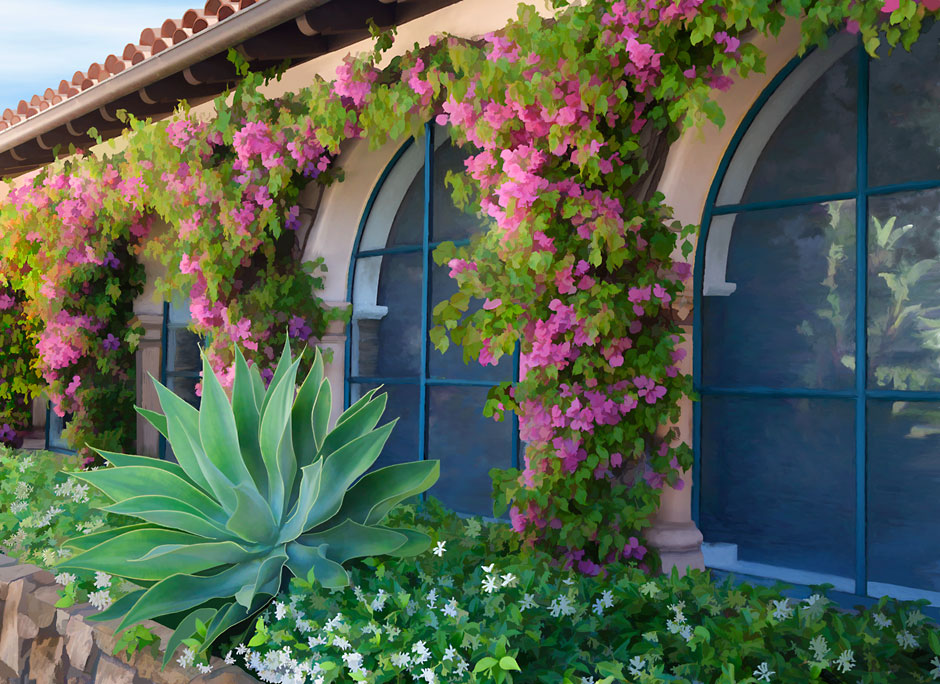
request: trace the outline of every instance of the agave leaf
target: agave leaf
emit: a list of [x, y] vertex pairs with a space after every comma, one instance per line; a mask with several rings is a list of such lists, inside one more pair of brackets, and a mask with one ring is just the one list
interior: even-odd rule
[[124, 500], [101, 509], [113, 513], [138, 517], [154, 524], [181, 530], [190, 534], [211, 539], [239, 539], [238, 535], [227, 531], [225, 525], [207, 517], [197, 509], [171, 497], [154, 495], [145, 495]]
[[123, 466], [136, 465], [154, 467], [159, 468], [173, 474], [195, 486], [200, 486], [192, 480], [178, 464], [148, 456], [124, 454], [106, 451], [92, 447], [93, 450], [114, 466]]
[[[143, 529], [154, 530], [162, 530], [164, 529], [149, 523], [142, 523], [113, 528], [87, 534], [71, 538], [62, 543], [63, 546], [80, 551], [84, 551], [93, 548], [103, 542], [130, 531]], [[65, 560], [65, 558], [57, 563], [59, 567]]]
[[[189, 476], [207, 490], [229, 512], [233, 511], [236, 503], [231, 491], [235, 483], [231, 482], [206, 455], [202, 446], [199, 430], [199, 411], [161, 385], [156, 385], [161, 405], [167, 418], [171, 444], [178, 461]], [[198, 477], [193, 473], [192, 467], [198, 472]]]
[[373, 526], [365, 526], [348, 519], [329, 529], [319, 532], [304, 534], [297, 541], [309, 547], [322, 548], [324, 544], [326, 557], [338, 563], [343, 563], [351, 559], [379, 555], [390, 554], [407, 543], [409, 538], [395, 530]]
[[329, 422], [332, 406], [332, 393], [330, 385], [328, 381], [324, 380], [320, 385], [311, 417], [311, 423], [314, 437], [318, 452], [322, 447], [329, 429]]
[[313, 506], [319, 494], [323, 463], [322, 459], [302, 468], [301, 482], [297, 498], [285, 522], [281, 528], [278, 543], [286, 543], [295, 539], [304, 531], [308, 513]]
[[357, 411], [371, 401], [379, 388], [375, 388], [368, 391], [349, 407], [338, 417], [335, 429], [359, 412]]
[[260, 373], [259, 366], [256, 364], [250, 367], [249, 372], [253, 393], [255, 397], [255, 402], [260, 414], [261, 408], [263, 404], [266, 392], [264, 383]]
[[134, 406], [134, 409], [148, 421], [164, 438], [169, 439], [166, 417], [158, 412]]
[[216, 615], [217, 611], [211, 608], [200, 608], [193, 611], [184, 617], [165, 644], [163, 644], [165, 652], [161, 669], [165, 668], [172, 658], [178, 647], [187, 639], [196, 633], [197, 625], [197, 621], [204, 623], [208, 623]]
[[286, 336], [282, 354], [275, 369], [273, 376], [269, 384], [267, 393], [263, 395], [263, 399], [260, 405], [260, 413], [263, 418], [268, 405], [272, 398], [272, 392], [273, 390], [292, 366], [291, 355], [288, 336]]
[[263, 559], [255, 577], [240, 588], [235, 594], [236, 603], [250, 609], [257, 593], [259, 593], [262, 587], [276, 580], [280, 582], [281, 571], [288, 558], [284, 551], [272, 554]]
[[349, 519], [367, 525], [378, 525], [393, 508], [406, 499], [429, 489], [438, 480], [440, 468], [438, 460], [427, 460], [395, 464], [383, 467], [363, 475], [346, 493], [341, 507], [334, 518], [338, 520]]
[[293, 457], [292, 453], [289, 460], [280, 448], [286, 433], [290, 435], [290, 412], [294, 397], [296, 371], [299, 364], [299, 360], [282, 373], [276, 385], [272, 385], [265, 399], [265, 406], [261, 412], [260, 447], [267, 473], [269, 486], [269, 504], [277, 520], [281, 520], [286, 498], [290, 491], [295, 473], [282, 470]]
[[271, 510], [251, 484], [243, 484], [235, 488], [234, 492], [238, 503], [234, 513], [226, 524], [226, 529], [236, 536], [249, 542], [273, 544], [277, 538], [279, 530], [277, 522], [274, 518]]
[[378, 457], [397, 421], [395, 420], [351, 441], [339, 449], [327, 460], [323, 462], [319, 495], [307, 513], [303, 529], [308, 530], [333, 517], [340, 508], [345, 494], [351, 483], [371, 467]]
[[228, 517], [218, 503], [192, 484], [161, 468], [153, 466], [136, 465], [107, 468], [95, 471], [76, 472], [72, 476], [85, 481], [101, 490], [106, 496], [116, 502], [135, 497], [150, 495], [154, 492], [176, 499], [203, 513], [209, 519], [224, 520]]
[[[385, 410], [387, 401], [387, 394], [383, 394], [374, 400], [360, 407], [356, 412], [334, 428], [325, 438], [317, 456], [327, 458], [338, 449], [350, 441], [374, 429]], [[351, 412], [352, 407], [343, 414]]]
[[84, 616], [83, 619], [93, 622], [112, 620], [118, 618], [127, 610], [145, 593], [146, 589], [139, 589], [131, 592], [113, 602], [109, 607], [102, 611]]
[[288, 569], [297, 577], [306, 578], [310, 570], [313, 570], [315, 580], [326, 588], [337, 588], [348, 586], [349, 578], [344, 568], [339, 564], [325, 557], [325, 545], [314, 548], [295, 541], [288, 544], [286, 548], [289, 559], [287, 563]]
[[389, 529], [404, 535], [408, 538], [406, 543], [394, 551], [389, 554], [396, 557], [411, 557], [425, 552], [429, 547], [431, 543], [431, 538], [426, 534], [416, 530], [405, 528], [382, 528]]
[[243, 459], [232, 456], [241, 452], [233, 409], [206, 355], [203, 352], [203, 379], [202, 402], [198, 414], [199, 435], [204, 452], [208, 458], [233, 486], [249, 486], [255, 489], [255, 483]]
[[217, 611], [211, 621], [203, 621], [207, 626], [207, 630], [206, 635], [203, 641], [204, 649], [207, 649], [223, 633], [233, 626], [249, 618], [254, 611], [250, 611], [243, 606], [233, 602], [227, 603]]
[[[206, 571], [224, 564], [248, 560], [250, 556], [243, 547], [233, 542], [206, 543], [202, 538], [173, 530], [134, 530], [103, 542], [62, 562], [58, 567], [65, 569], [82, 569], [97, 570], [135, 580], [161, 580], [170, 574], [179, 573], [189, 574]], [[171, 550], [153, 555], [160, 548], [179, 547], [178, 551]]]
[[298, 392], [292, 408], [292, 440], [298, 467], [303, 468], [315, 460], [317, 451], [316, 442], [309, 426], [318, 392], [323, 379], [323, 363], [319, 348], [315, 352], [313, 364]]
[[237, 427], [239, 448], [246, 467], [250, 473], [260, 494], [266, 497], [268, 485], [267, 475], [260, 449], [259, 441], [260, 413], [255, 395], [252, 378], [246, 361], [240, 349], [236, 347], [236, 369], [232, 394], [232, 409]]
[[117, 630], [123, 629], [133, 623], [159, 616], [184, 611], [200, 605], [211, 599], [231, 597], [245, 584], [254, 580], [263, 561], [262, 559], [254, 559], [245, 563], [230, 567], [216, 574], [196, 576], [190, 574], [178, 573], [165, 578], [148, 589], [125, 615]]

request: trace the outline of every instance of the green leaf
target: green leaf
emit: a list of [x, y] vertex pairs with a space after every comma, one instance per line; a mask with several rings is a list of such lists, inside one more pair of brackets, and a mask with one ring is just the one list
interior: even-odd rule
[[382, 527], [365, 526], [348, 519], [334, 527], [322, 531], [301, 535], [296, 541], [310, 547], [325, 548], [325, 557], [341, 564], [351, 559], [379, 555], [391, 554], [409, 542], [408, 538], [397, 531]]
[[349, 578], [344, 568], [339, 564], [326, 558], [324, 547], [314, 548], [306, 546], [295, 541], [287, 545], [288, 560], [286, 564], [288, 568], [296, 577], [307, 578], [312, 571], [314, 579], [324, 587], [330, 589], [348, 586]]
[[158, 412], [134, 406], [134, 409], [148, 421], [164, 438], [169, 439], [167, 428], [167, 424], [166, 417]]
[[228, 532], [222, 524], [210, 518], [196, 507], [169, 496], [145, 495], [127, 499], [101, 509], [116, 514], [133, 516], [158, 525], [178, 529], [191, 534], [211, 539], [239, 539], [237, 535]]
[[239, 448], [246, 467], [251, 475], [260, 494], [266, 497], [268, 488], [268, 479], [259, 443], [260, 413], [250, 370], [240, 349], [236, 346], [236, 369], [232, 393], [232, 408], [237, 428]]
[[311, 428], [311, 421], [318, 392], [323, 380], [323, 360], [319, 349], [316, 349], [312, 366], [295, 398], [292, 409], [292, 433], [294, 450], [297, 459], [298, 467], [302, 468], [313, 462], [316, 458], [318, 447]]
[[211, 620], [216, 613], [216, 610], [211, 608], [200, 608], [187, 614], [176, 628], [171, 636], [163, 646], [165, 651], [162, 666], [162, 670], [171, 661], [177, 649], [182, 643], [196, 632], [196, 623], [200, 621], [205, 622]]
[[501, 669], [506, 671], [511, 670], [522, 671], [515, 659], [511, 656], [506, 655], [499, 659], [499, 665]]
[[487, 656], [478, 661], [475, 666], [473, 670], [473, 674], [477, 674], [486, 670], [490, 669], [498, 663], [497, 659], [492, 657]]

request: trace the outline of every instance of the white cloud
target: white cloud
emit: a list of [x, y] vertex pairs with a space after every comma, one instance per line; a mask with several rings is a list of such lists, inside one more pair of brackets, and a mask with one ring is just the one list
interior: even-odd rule
[[127, 43], [136, 42], [143, 28], [160, 26], [167, 18], [179, 18], [189, 8], [203, 6], [198, 0], [0, 0], [0, 66], [0, 107], [15, 107], [20, 99], [28, 99], [49, 87], [56, 88], [62, 79], [70, 80], [76, 70], [86, 70], [92, 62], [103, 62], [109, 54], [120, 54]]

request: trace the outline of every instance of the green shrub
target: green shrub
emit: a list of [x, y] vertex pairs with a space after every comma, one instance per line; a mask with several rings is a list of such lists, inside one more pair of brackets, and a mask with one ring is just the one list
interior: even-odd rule
[[164, 414], [137, 409], [168, 439], [178, 463], [97, 450], [113, 467], [79, 473], [75, 476], [100, 489], [110, 501], [102, 510], [139, 519], [135, 524], [70, 539], [65, 545], [80, 552], [60, 562], [60, 569], [96, 571], [119, 577], [140, 586], [94, 617], [98, 620], [121, 618], [119, 630], [146, 619], [162, 619], [176, 629], [167, 646], [167, 658], [184, 639], [202, 653], [225, 631], [259, 611], [279, 592], [284, 571], [330, 589], [350, 583], [343, 564], [351, 559], [379, 555], [409, 556], [426, 550], [430, 537], [410, 529], [394, 529], [381, 524], [391, 510], [402, 501], [429, 488], [438, 479], [438, 461], [400, 463], [365, 474], [379, 456], [395, 422], [376, 428], [387, 398], [372, 391], [344, 412], [330, 432], [331, 389], [319, 351], [299, 391], [295, 383], [300, 359], [293, 361], [287, 343], [267, 391], [256, 366], [250, 368], [238, 350], [231, 403], [204, 354], [202, 407], [197, 410], [154, 380]]
[[613, 566], [609, 576], [593, 578], [561, 571], [558, 563], [541, 555], [519, 555], [508, 551], [509, 532], [503, 525], [486, 525], [476, 518], [460, 519], [430, 499], [424, 513], [402, 510], [396, 524], [418, 525], [434, 537], [434, 548], [420, 557], [403, 561], [367, 559], [353, 569], [354, 587], [328, 592], [298, 579], [258, 619], [252, 632], [226, 656], [253, 671], [263, 681], [304, 682], [529, 682], [533, 683], [694, 682], [727, 684], [761, 682], [928, 682], [940, 676], [940, 646], [934, 626], [914, 604], [883, 600], [872, 608], [852, 613], [838, 609], [821, 588], [806, 601], [782, 596], [783, 584], [771, 588], [715, 581], [708, 573], [649, 577], [638, 569]]

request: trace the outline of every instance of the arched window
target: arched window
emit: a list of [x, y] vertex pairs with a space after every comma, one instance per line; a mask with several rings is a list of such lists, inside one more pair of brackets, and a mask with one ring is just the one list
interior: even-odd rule
[[750, 112], [720, 167], [705, 210], [697, 268], [695, 381], [702, 400], [696, 408], [696, 485], [692, 504], [706, 544], [707, 565], [804, 584], [830, 582], [840, 591], [871, 596], [925, 597], [940, 606], [940, 339], [940, 25], [933, 26], [908, 52], [899, 49], [869, 60], [857, 38], [840, 34], [828, 47], [786, 67]]
[[459, 211], [453, 204], [444, 182], [447, 170], [462, 171], [464, 155], [448, 140], [445, 129], [427, 126], [423, 139], [405, 145], [396, 155], [370, 197], [356, 243], [350, 274], [350, 298], [353, 308], [346, 358], [346, 405], [355, 401], [364, 392], [381, 384], [389, 399], [384, 419], [400, 418], [377, 465], [430, 458], [441, 460], [441, 476], [430, 492], [459, 513], [492, 515], [490, 468], [508, 468], [516, 463], [518, 429], [512, 420], [497, 422], [481, 415], [489, 388], [513, 377], [514, 358], [505, 356], [497, 367], [463, 363], [461, 348], [453, 346], [442, 356], [428, 339], [432, 308], [457, 290], [448, 268], [435, 265], [430, 253], [444, 240], [466, 245], [472, 235], [486, 228], [481, 218]]

